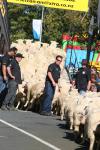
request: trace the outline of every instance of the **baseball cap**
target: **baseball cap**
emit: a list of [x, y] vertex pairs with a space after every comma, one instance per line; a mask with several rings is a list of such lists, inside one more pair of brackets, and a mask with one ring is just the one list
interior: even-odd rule
[[87, 65], [87, 60], [85, 59], [82, 60], [82, 65]]
[[24, 58], [24, 57], [21, 53], [17, 53], [15, 57], [17, 57]]

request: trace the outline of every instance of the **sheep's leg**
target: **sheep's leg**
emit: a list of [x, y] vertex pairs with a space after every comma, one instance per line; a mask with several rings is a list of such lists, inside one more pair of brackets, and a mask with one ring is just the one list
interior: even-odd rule
[[73, 116], [70, 116], [70, 130], [73, 130]]
[[24, 105], [24, 107], [27, 107], [29, 102], [28, 99]]
[[30, 93], [31, 93], [29, 89], [28, 88], [27, 95], [27, 99], [25, 105], [24, 103], [24, 107], [27, 107], [30, 100]]
[[64, 116], [64, 106], [62, 106], [61, 109], [61, 119], [63, 122]]
[[90, 139], [90, 143], [89, 150], [93, 150], [93, 149], [95, 138], [93, 134], [92, 137]]
[[17, 103], [16, 109], [18, 109], [20, 105], [20, 101], [18, 101], [18, 105]]

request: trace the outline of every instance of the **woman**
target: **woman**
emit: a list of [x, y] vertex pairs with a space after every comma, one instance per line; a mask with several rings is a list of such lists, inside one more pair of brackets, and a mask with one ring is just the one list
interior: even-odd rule
[[96, 82], [97, 92], [100, 92], [100, 72], [97, 73]]

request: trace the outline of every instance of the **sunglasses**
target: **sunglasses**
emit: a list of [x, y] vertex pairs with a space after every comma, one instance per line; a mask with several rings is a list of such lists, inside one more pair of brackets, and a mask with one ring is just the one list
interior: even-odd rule
[[56, 59], [57, 61], [62, 62], [62, 60]]

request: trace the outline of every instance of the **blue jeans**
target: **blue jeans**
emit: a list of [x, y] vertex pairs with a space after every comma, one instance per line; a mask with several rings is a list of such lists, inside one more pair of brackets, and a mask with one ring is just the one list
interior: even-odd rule
[[86, 91], [81, 90], [79, 91], [80, 95], [85, 96], [86, 95]]
[[48, 81], [46, 81], [45, 85], [44, 94], [44, 98], [42, 102], [42, 106], [41, 111], [44, 112], [49, 112], [47, 113], [51, 112], [51, 106], [54, 95], [55, 91], [55, 87], [53, 87], [52, 83], [51, 83]]
[[3, 81], [3, 78], [0, 74], [0, 108], [2, 104], [2, 103], [4, 100], [7, 93], [7, 89], [6, 82]]
[[0, 94], [6, 87], [6, 85], [3, 81], [3, 77], [1, 75], [0, 78]]
[[16, 92], [18, 87], [18, 85], [15, 80], [9, 80], [8, 83], [8, 92], [3, 102], [3, 105], [7, 106], [5, 105], [13, 106], [14, 105], [14, 101], [16, 96]]

